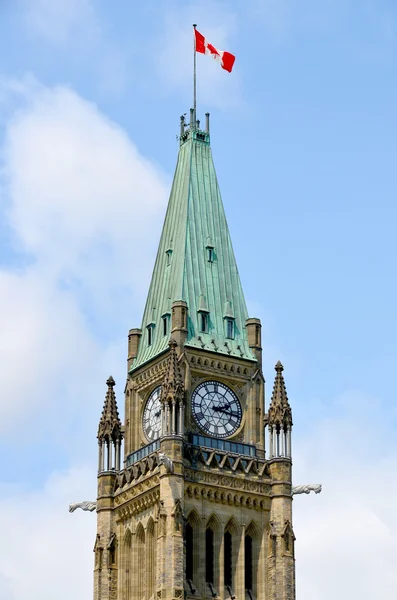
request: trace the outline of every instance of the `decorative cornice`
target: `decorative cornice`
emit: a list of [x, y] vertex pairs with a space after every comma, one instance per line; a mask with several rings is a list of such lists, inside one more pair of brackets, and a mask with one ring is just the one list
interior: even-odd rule
[[184, 457], [191, 463], [194, 468], [197, 463], [201, 463], [204, 467], [211, 468], [215, 468], [219, 471], [220, 469], [235, 473], [240, 472], [246, 476], [250, 474], [253, 476], [266, 479], [270, 479], [270, 474], [268, 468], [268, 462], [254, 457], [239, 455], [235, 455], [229, 452], [221, 450], [207, 450], [203, 449], [199, 446], [185, 444]]
[[152, 366], [148, 367], [144, 370], [136, 377], [132, 376], [130, 386], [132, 390], [139, 392], [149, 387], [156, 382], [160, 382], [166, 372], [168, 359], [164, 358], [163, 360]]
[[115, 508], [116, 514], [116, 522], [122, 522], [156, 505], [160, 498], [160, 488], [158, 485], [155, 489], [137, 498], [132, 500], [126, 504], [122, 506]]
[[[115, 490], [120, 489], [129, 484], [134, 485], [141, 483], [151, 478], [154, 474], [158, 475], [161, 462], [157, 452], [156, 452], [138, 461], [127, 468], [119, 472], [116, 479]], [[148, 474], [149, 474], [145, 479], [144, 476]]]
[[[233, 506], [244, 507], [261, 511], [270, 509], [270, 497], [263, 495], [266, 493], [259, 489], [260, 484], [256, 484], [257, 488], [247, 492], [243, 492], [232, 489], [225, 490], [213, 488], [214, 484], [204, 485], [206, 484], [187, 484], [185, 494], [190, 498], [195, 498], [200, 500], [204, 499], [208, 501]], [[253, 488], [255, 482], [251, 482]]]
[[234, 361], [225, 360], [225, 357], [219, 356], [215, 358], [211, 358], [206, 356], [202, 356], [190, 355], [189, 362], [192, 368], [196, 367], [201, 369], [204, 368], [209, 371], [216, 372], [222, 371], [228, 373], [230, 373], [244, 380], [251, 378], [249, 367], [243, 366]]

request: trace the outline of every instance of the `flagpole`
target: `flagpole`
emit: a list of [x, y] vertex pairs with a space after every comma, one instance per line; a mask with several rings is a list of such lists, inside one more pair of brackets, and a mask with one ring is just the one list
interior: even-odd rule
[[198, 24], [193, 24], [194, 34], [194, 43], [193, 48], [194, 56], [194, 60], [193, 87], [193, 100], [194, 120], [194, 127], [195, 129], [196, 119], [196, 37], [195, 32], [197, 25]]

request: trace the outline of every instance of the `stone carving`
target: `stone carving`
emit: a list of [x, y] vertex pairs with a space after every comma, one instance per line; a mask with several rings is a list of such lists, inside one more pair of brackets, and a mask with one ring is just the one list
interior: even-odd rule
[[292, 553], [293, 555], [294, 547], [294, 543], [296, 539], [292, 526], [289, 520], [285, 520], [285, 523], [284, 528], [282, 534], [281, 534], [284, 541], [284, 551], [287, 553]]
[[174, 528], [175, 532], [180, 532], [182, 531], [182, 527], [184, 520], [184, 514], [182, 506], [181, 500], [182, 499], [178, 498], [175, 501], [175, 506], [172, 515], [174, 518]]
[[159, 521], [160, 525], [159, 530], [159, 534], [165, 536], [166, 534], [166, 529], [167, 513], [164, 506], [164, 502], [160, 499], [157, 504], [157, 521]]
[[118, 507], [117, 518], [122, 521], [129, 519], [133, 516], [138, 514], [144, 511], [158, 503], [160, 493], [158, 489], [152, 491], [148, 492], [132, 501], [122, 507]]
[[275, 556], [276, 554], [277, 540], [277, 533], [273, 522], [271, 521], [269, 522], [268, 531], [268, 556]]
[[292, 495], [303, 494], [308, 494], [313, 491], [316, 495], [322, 491], [322, 484], [306, 484], [308, 485], [303, 485], [293, 486], [292, 489]]
[[229, 489], [244, 490], [251, 492], [256, 492], [260, 494], [266, 494], [270, 495], [271, 491], [268, 484], [238, 477], [230, 477], [212, 473], [196, 471], [185, 469], [185, 475], [188, 480], [201, 483], [206, 483], [212, 486], [218, 486]]
[[174, 469], [173, 461], [164, 453], [162, 452], [158, 452], [159, 462], [159, 463], [164, 465], [166, 469], [167, 473], [173, 473]]
[[92, 511], [96, 510], [97, 503], [96, 502], [88, 501], [84, 501], [75, 503], [69, 505], [69, 512], [72, 513], [77, 509], [81, 509], [84, 511], [88, 511], [92, 512]]
[[205, 499], [211, 502], [214, 502], [248, 508], [261, 511], [269, 508], [268, 500], [254, 495], [243, 493], [234, 492], [233, 490], [227, 491], [198, 486], [193, 486], [189, 485], [186, 489], [186, 495], [190, 498]]

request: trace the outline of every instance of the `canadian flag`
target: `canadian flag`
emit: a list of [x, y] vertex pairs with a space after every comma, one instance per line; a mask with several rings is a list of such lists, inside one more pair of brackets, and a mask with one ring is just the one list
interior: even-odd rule
[[229, 52], [223, 51], [217, 49], [211, 44], [207, 40], [201, 33], [194, 29], [195, 37], [195, 48], [196, 52], [208, 55], [213, 57], [216, 61], [220, 63], [222, 68], [227, 71], [231, 73], [235, 60], [235, 56]]

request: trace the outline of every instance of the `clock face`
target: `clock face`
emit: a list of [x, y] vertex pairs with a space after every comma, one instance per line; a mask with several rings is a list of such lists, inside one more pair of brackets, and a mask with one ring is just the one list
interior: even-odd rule
[[194, 418], [201, 429], [210, 435], [216, 437], [228, 437], [234, 434], [240, 426], [242, 419], [242, 409], [239, 401], [235, 393], [225, 385], [219, 382], [213, 381], [208, 381], [200, 384], [193, 393], [192, 398], [192, 411]]
[[144, 434], [149, 442], [153, 441], [160, 437], [161, 423], [161, 409], [160, 398], [161, 386], [159, 386], [153, 390], [146, 403], [143, 414], [142, 422]]

